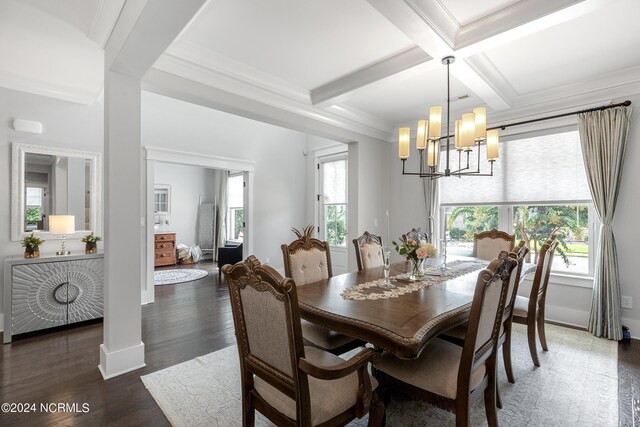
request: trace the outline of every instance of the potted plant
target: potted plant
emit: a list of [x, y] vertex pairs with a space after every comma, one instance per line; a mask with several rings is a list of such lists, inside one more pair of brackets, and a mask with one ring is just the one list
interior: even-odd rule
[[98, 252], [97, 251], [97, 242], [101, 240], [101, 236], [95, 236], [92, 231], [92, 233], [84, 237], [83, 237], [81, 241], [85, 243], [85, 253], [89, 254]]
[[34, 235], [33, 231], [30, 236], [25, 237], [21, 243], [24, 248], [25, 246], [24, 258], [37, 258], [40, 256], [39, 245], [43, 244], [45, 241]]

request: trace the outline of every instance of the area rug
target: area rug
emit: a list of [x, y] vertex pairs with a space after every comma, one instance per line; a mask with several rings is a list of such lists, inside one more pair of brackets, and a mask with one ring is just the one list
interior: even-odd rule
[[160, 270], [154, 272], [154, 283], [156, 286], [160, 285], [175, 284], [197, 280], [207, 276], [208, 272], [204, 270], [194, 269], [173, 269], [169, 270]]
[[[541, 368], [534, 368], [528, 350], [525, 326], [515, 324], [512, 343], [515, 384], [508, 383], [500, 358], [499, 383], [504, 408], [498, 411], [499, 423], [504, 426], [618, 426], [617, 342], [596, 338], [586, 332], [550, 325], [546, 326], [549, 351], [540, 353]], [[242, 426], [239, 363], [236, 346], [231, 347], [140, 377], [173, 426]], [[453, 414], [398, 394], [393, 394], [386, 408], [386, 425], [392, 427], [455, 426], [455, 418]], [[483, 401], [481, 397], [472, 407], [471, 426], [487, 426]], [[257, 412], [255, 426], [271, 426], [272, 424]], [[349, 426], [367, 426], [367, 417], [351, 422]]]

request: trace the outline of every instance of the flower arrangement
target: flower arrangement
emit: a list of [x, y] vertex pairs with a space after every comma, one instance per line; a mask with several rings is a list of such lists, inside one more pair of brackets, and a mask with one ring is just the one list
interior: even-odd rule
[[411, 279], [418, 279], [422, 278], [422, 271], [421, 267], [423, 259], [431, 258], [435, 256], [437, 252], [436, 248], [431, 244], [426, 242], [426, 236], [419, 230], [414, 229], [398, 238], [400, 243], [395, 241], [391, 241], [399, 255], [402, 255], [412, 262], [412, 268]]
[[95, 236], [92, 231], [92, 233], [82, 238], [81, 241], [85, 243], [94, 243], [99, 241], [102, 240], [100, 236]]
[[29, 248], [33, 248], [38, 247], [45, 242], [45, 241], [34, 235], [32, 231], [31, 235], [24, 238], [21, 244], [24, 247]]

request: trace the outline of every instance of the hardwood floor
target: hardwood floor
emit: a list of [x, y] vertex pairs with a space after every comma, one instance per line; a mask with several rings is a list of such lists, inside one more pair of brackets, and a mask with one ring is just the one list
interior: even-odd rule
[[[99, 361], [98, 347], [103, 341], [101, 321], [16, 338], [13, 343], [2, 346], [0, 353], [0, 402], [36, 404], [36, 411], [31, 413], [0, 413], [0, 426], [104, 425], [125, 426], [162, 426], [170, 425], [142, 383], [140, 376], [165, 368], [226, 347], [235, 342], [233, 323], [226, 285], [219, 282], [214, 264], [205, 262], [197, 265], [182, 267], [205, 269], [211, 274], [194, 282], [156, 287], [156, 302], [142, 307], [142, 339], [145, 344], [146, 367], [104, 382], [97, 368]], [[632, 389], [637, 399], [640, 385], [640, 341], [619, 345], [619, 401], [621, 426], [632, 426]], [[78, 404], [75, 412], [41, 412], [41, 404], [57, 403]], [[88, 403], [88, 412], [83, 412], [83, 403]]]
[[[0, 425], [23, 426], [46, 425], [142, 425], [157, 426], [170, 425], [142, 383], [140, 376], [165, 368], [226, 347], [235, 342], [233, 323], [226, 286], [218, 281], [217, 271], [211, 261], [196, 265], [183, 267], [205, 269], [210, 273], [207, 277], [193, 282], [156, 287], [156, 302], [142, 307], [142, 339], [145, 344], [145, 368], [105, 381], [97, 369], [99, 362], [99, 346], [103, 341], [102, 321], [15, 338], [13, 343], [2, 346], [0, 357], [1, 387], [0, 402], [36, 404], [36, 413], [0, 413]], [[79, 411], [44, 413], [40, 411], [40, 403], [77, 403]], [[82, 403], [89, 403], [89, 412], [83, 413]]]

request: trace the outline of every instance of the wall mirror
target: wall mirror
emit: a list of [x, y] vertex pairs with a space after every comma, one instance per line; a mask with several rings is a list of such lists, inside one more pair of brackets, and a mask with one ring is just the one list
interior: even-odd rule
[[44, 240], [50, 237], [48, 219], [49, 215], [75, 215], [76, 233], [66, 238], [81, 238], [91, 232], [101, 236], [101, 209], [101, 157], [100, 153], [18, 143], [12, 143], [12, 168], [11, 237], [13, 241], [18, 241], [33, 232], [38, 232]]

